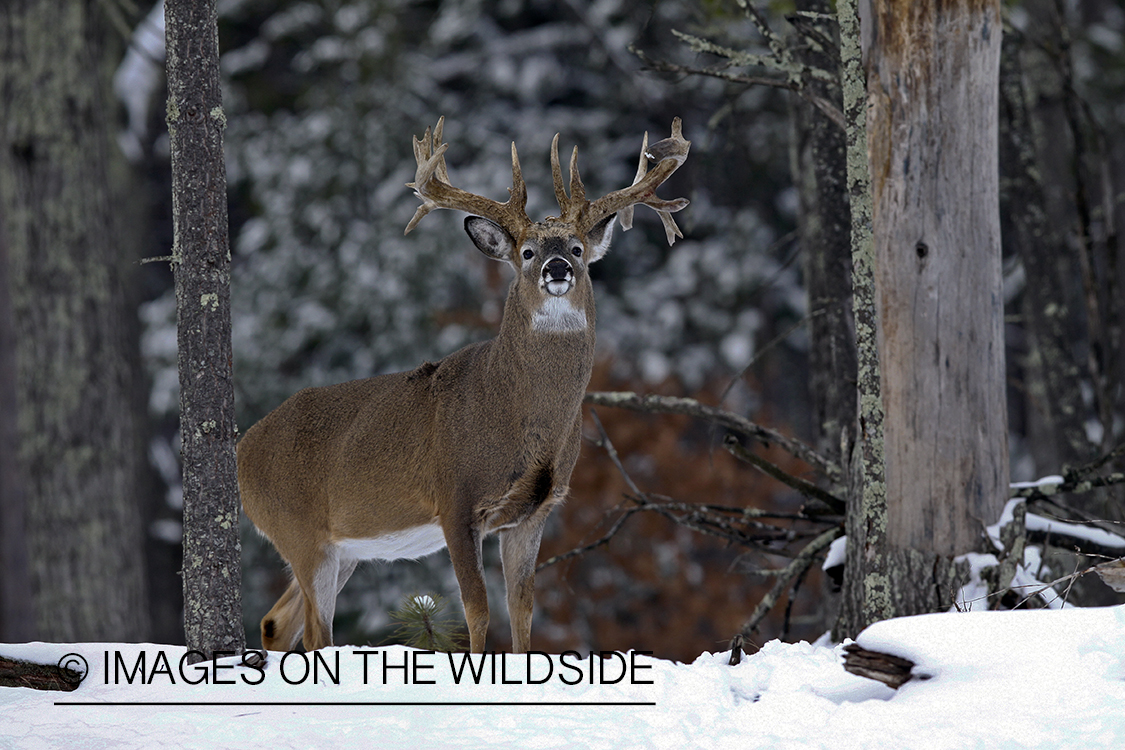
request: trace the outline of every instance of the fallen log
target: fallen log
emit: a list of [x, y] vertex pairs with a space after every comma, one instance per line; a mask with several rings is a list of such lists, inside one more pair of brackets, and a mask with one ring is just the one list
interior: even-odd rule
[[0, 656], [0, 687], [25, 687], [41, 690], [74, 691], [85, 677], [84, 673], [75, 670], [64, 664], [38, 664]]
[[850, 673], [881, 682], [896, 690], [912, 678], [914, 663], [909, 660], [888, 654], [867, 650], [854, 643], [845, 646], [844, 669]]

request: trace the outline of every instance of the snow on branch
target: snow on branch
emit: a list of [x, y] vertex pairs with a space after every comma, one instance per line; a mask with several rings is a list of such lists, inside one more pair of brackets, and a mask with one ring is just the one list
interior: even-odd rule
[[[1035, 513], [1026, 512], [1025, 527], [1028, 539], [1037, 543], [1050, 544], [1055, 547], [1066, 549], [1075, 549], [1084, 554], [1117, 557], [1125, 555], [1125, 538], [1098, 526], [1059, 520]], [[997, 547], [1002, 547], [1000, 540], [1000, 529], [1012, 522], [1016, 507], [1025, 501], [1025, 497], [1018, 495], [1008, 501], [997, 523], [987, 527], [987, 533]]]

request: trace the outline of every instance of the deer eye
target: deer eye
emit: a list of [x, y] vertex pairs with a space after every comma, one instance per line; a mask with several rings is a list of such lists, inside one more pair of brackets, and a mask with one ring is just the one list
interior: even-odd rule
[[534, 256], [534, 252], [530, 249], [525, 249], [522, 254], [523, 258], [526, 260], [531, 260]]
[[583, 251], [583, 247], [581, 245], [577, 245], [572, 248], [572, 254], [576, 257], [580, 257]]

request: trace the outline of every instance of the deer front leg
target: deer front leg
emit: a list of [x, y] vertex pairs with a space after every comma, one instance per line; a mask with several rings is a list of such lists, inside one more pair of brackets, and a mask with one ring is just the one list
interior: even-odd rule
[[470, 650], [474, 653], [483, 653], [489, 621], [489, 609], [483, 571], [480, 533], [469, 521], [459, 520], [443, 521], [443, 529], [452, 564], [458, 583], [470, 638]]
[[507, 603], [511, 627], [513, 653], [526, 653], [530, 648], [530, 638], [533, 610], [535, 566], [547, 513], [537, 512], [517, 526], [500, 531], [500, 551], [506, 587]]

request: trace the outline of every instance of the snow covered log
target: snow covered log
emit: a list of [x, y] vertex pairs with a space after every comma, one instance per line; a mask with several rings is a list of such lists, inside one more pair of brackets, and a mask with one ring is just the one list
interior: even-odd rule
[[897, 689], [911, 679], [914, 662], [894, 655], [867, 650], [853, 642], [845, 647], [844, 667], [847, 672], [881, 682], [892, 688]]
[[38, 664], [0, 656], [0, 687], [25, 687], [41, 690], [74, 691], [84, 679], [84, 674], [62, 664]]

